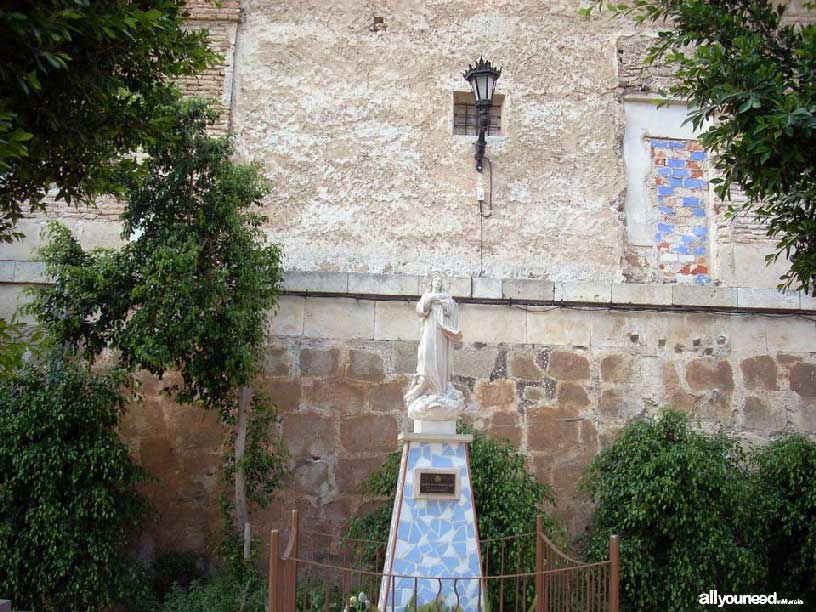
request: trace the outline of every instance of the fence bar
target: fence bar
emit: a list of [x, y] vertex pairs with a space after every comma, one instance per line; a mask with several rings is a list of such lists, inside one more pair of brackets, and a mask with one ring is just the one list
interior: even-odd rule
[[279, 586], [279, 557], [280, 535], [278, 530], [272, 530], [270, 534], [269, 555], [268, 595], [268, 608], [270, 612], [283, 612], [278, 609], [276, 596]]
[[619, 612], [619, 566], [620, 562], [619, 539], [617, 535], [611, 535], [609, 545], [609, 556], [611, 564], [609, 583], [610, 603], [609, 612]]
[[543, 542], [541, 538], [543, 531], [543, 517], [539, 514], [536, 518], [535, 543], [535, 570], [536, 574], [535, 581], [535, 612], [545, 612], [544, 587], [544, 557]]

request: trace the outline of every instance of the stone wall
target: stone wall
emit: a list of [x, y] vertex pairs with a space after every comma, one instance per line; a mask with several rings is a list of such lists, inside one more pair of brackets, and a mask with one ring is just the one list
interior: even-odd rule
[[[555, 487], [559, 513], [575, 536], [584, 531], [592, 506], [576, 492], [577, 481], [587, 464], [628, 423], [670, 405], [689, 413], [702, 428], [736, 431], [749, 443], [763, 443], [784, 431], [816, 432], [816, 327], [809, 298], [771, 302], [772, 294], [746, 290], [732, 295], [712, 287], [611, 285], [608, 299], [601, 287], [540, 284], [526, 287], [509, 282], [496, 298], [475, 298], [474, 292], [485, 293], [479, 283], [459, 281], [462, 326], [467, 340], [455, 356], [456, 385], [467, 397], [467, 419], [491, 435], [507, 438], [525, 454], [537, 477]], [[273, 319], [262, 384], [281, 408], [281, 428], [292, 455], [293, 477], [271, 509], [256, 512], [255, 530], [284, 525], [287, 509], [298, 508], [311, 528], [343, 533], [349, 517], [366, 507], [358, 486], [396, 446], [397, 433], [407, 427], [401, 397], [415, 369], [419, 330], [412, 296], [401, 292], [419, 282], [412, 277], [325, 275], [289, 275], [290, 294], [281, 299], [279, 315]], [[146, 385], [148, 405], [132, 410], [122, 431], [142, 462], [162, 478], [152, 491], [162, 513], [160, 524], [145, 531], [141, 545], [145, 555], [155, 548], [179, 547], [205, 550], [217, 532], [217, 476], [220, 435], [212, 419], [157, 399], [155, 384]], [[528, 294], [527, 299], [502, 297], [513, 292]], [[323, 286], [316, 296], [303, 288]], [[360, 293], [349, 293], [349, 285], [359, 287]], [[571, 299], [557, 301], [555, 291]]]

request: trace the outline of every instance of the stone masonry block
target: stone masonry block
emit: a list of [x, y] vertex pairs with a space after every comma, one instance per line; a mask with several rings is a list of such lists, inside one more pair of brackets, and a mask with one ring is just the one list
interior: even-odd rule
[[740, 365], [743, 375], [743, 381], [746, 388], [752, 390], [777, 390], [778, 386], [777, 382], [778, 374], [777, 366], [775, 360], [766, 354], [747, 358], [741, 361]]
[[285, 291], [306, 292], [337, 293], [343, 294], [348, 293], [349, 273], [341, 272], [303, 271], [289, 271], [284, 273], [284, 287]]
[[398, 341], [392, 343], [393, 347], [393, 360], [395, 372], [399, 374], [415, 374], [418, 358], [418, 342], [402, 342]]
[[383, 381], [385, 377], [382, 358], [375, 353], [359, 350], [351, 350], [349, 354], [349, 364], [346, 372], [348, 377], [357, 380], [372, 382], [379, 382]]
[[472, 280], [472, 297], [484, 299], [502, 299], [502, 280], [498, 278], [490, 278], [474, 277]]
[[526, 314], [524, 310], [501, 305], [462, 304], [460, 310], [460, 327], [465, 331], [467, 342], [504, 343], [524, 343], [526, 336]]
[[502, 282], [502, 297], [507, 299], [520, 300], [553, 301], [554, 297], [554, 283], [538, 279], [504, 279]]
[[693, 391], [705, 391], [717, 389], [723, 392], [728, 392], [734, 390], [734, 384], [732, 370], [730, 363], [726, 361], [718, 361], [708, 358], [699, 358], [688, 363], [686, 370], [686, 380]]
[[263, 371], [266, 376], [287, 377], [290, 375], [291, 365], [288, 352], [285, 348], [275, 347], [267, 347], [263, 354]]
[[745, 399], [743, 410], [743, 425], [749, 429], [770, 431], [783, 429], [786, 423], [786, 417], [785, 410], [778, 407], [770, 406], [757, 397], [750, 396]]
[[587, 457], [593, 457], [597, 449], [597, 439], [595, 429], [591, 422], [582, 418], [579, 409], [574, 406], [561, 406], [554, 408], [538, 408], [529, 412], [528, 417], [528, 448], [532, 451], [544, 452], [551, 457], [557, 457], [573, 450], [578, 450]]
[[[20, 285], [4, 285], [0, 287], [0, 316], [8, 318], [12, 316], [16, 311], [30, 299], [23, 292], [24, 288]], [[33, 319], [24, 317], [24, 321], [34, 320]]]
[[551, 376], [558, 380], [587, 380], [590, 376], [590, 367], [589, 362], [585, 356], [575, 353], [564, 351], [553, 351], [549, 357], [549, 366], [548, 371]]
[[414, 275], [382, 274], [361, 273], [348, 273], [348, 293], [353, 294], [380, 295], [416, 296], [421, 294], [421, 277]]
[[642, 313], [612, 312], [595, 311], [587, 314], [591, 315], [591, 343], [593, 347], [612, 348], [633, 350], [646, 343], [648, 334], [650, 319]]
[[816, 351], [816, 322], [807, 319], [796, 317], [786, 317], [782, 318], [766, 318], [765, 323], [768, 353], [780, 352], [795, 353]]
[[800, 306], [799, 294], [793, 291], [781, 292], [772, 288], [737, 288], [737, 305], [741, 308], [760, 308], [790, 310], [797, 310]]
[[270, 316], [269, 323], [270, 327], [269, 331], [270, 335], [289, 336], [302, 336], [304, 328], [304, 320], [305, 298], [298, 296], [283, 295], [279, 297], [277, 314]]
[[611, 285], [611, 302], [615, 304], [658, 305], [672, 305], [672, 285], [644, 284], [618, 284], [616, 283]]
[[611, 285], [609, 282], [593, 281], [588, 282], [560, 282], [555, 285], [555, 300], [569, 302], [609, 303], [611, 299]]
[[45, 266], [43, 262], [35, 261], [16, 261], [14, 271], [14, 282], [18, 283], [35, 284], [42, 284], [49, 283], [50, 279], [45, 272]]
[[368, 414], [349, 417], [342, 420], [340, 424], [340, 435], [341, 443], [346, 452], [354, 454], [358, 453], [387, 452], [394, 450], [397, 444], [397, 437], [398, 433], [397, 420], [393, 416], [381, 414]]
[[[478, 379], [488, 379], [494, 368], [498, 352], [497, 350], [486, 347], [475, 350], [469, 348], [457, 351], [454, 355], [454, 370], [457, 375]], [[413, 363], [416, 364], [416, 351], [415, 349]]]
[[591, 338], [590, 313], [574, 310], [556, 309], [538, 312], [532, 311], [527, 311], [527, 342], [531, 344], [538, 344], [554, 346], [589, 346]]
[[368, 386], [341, 379], [337, 380], [315, 379], [310, 386], [304, 386], [303, 393], [305, 403], [322, 411], [334, 414], [358, 414], [363, 410], [366, 400]]
[[559, 406], [566, 407], [571, 407], [582, 408], [589, 405], [590, 401], [584, 388], [580, 384], [569, 382], [564, 382], [557, 385], [557, 401]]
[[292, 456], [296, 458], [303, 457], [323, 458], [336, 452], [337, 442], [336, 420], [311, 413], [285, 414], [283, 420], [283, 438]]
[[790, 386], [791, 390], [797, 393], [801, 396], [811, 398], [816, 397], [816, 365], [805, 363], [798, 363], [791, 368], [790, 377]]
[[407, 386], [400, 382], [388, 382], [372, 387], [369, 394], [369, 407], [372, 411], [383, 412], [397, 412], [404, 409], [404, 403], [403, 396]]
[[310, 337], [350, 339], [372, 339], [374, 335], [375, 302], [350, 298], [309, 298], [305, 300], [304, 335]]
[[9, 260], [0, 261], [0, 283], [10, 283], [14, 282], [14, 273], [16, 262]]
[[471, 297], [472, 287], [472, 279], [468, 276], [461, 277], [453, 277], [446, 279], [449, 284], [447, 292], [454, 298], [467, 298]]
[[800, 300], [800, 308], [803, 310], [816, 311], [816, 297], [813, 296], [805, 292], [799, 292]]
[[673, 304], [679, 306], [730, 307], [737, 307], [737, 294], [734, 288], [706, 286], [690, 285], [683, 285], [679, 284], [673, 286]]
[[342, 492], [360, 494], [360, 488], [363, 482], [377, 469], [384, 463], [384, 456], [376, 456], [378, 457], [356, 458], [342, 458], [338, 460], [335, 472], [335, 479], [338, 489]]
[[339, 368], [340, 350], [335, 348], [327, 350], [305, 348], [300, 351], [300, 365], [301, 375], [306, 376], [326, 377], [337, 373]]
[[374, 337], [378, 340], [419, 340], [420, 332], [420, 320], [415, 311], [415, 303], [406, 301], [377, 301], [375, 307]]

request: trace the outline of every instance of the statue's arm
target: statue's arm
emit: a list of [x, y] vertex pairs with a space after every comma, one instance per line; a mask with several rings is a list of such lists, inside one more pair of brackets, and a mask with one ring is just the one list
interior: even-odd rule
[[417, 315], [421, 318], [426, 318], [430, 310], [432, 302], [430, 295], [426, 293], [421, 297], [416, 306]]

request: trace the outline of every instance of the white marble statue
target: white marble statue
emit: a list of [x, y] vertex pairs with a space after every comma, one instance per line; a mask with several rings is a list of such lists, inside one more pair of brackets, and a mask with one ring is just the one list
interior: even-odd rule
[[461, 413], [464, 407], [463, 395], [452, 384], [454, 346], [458, 346], [462, 340], [462, 333], [458, 326], [458, 305], [444, 290], [442, 276], [434, 273], [425, 293], [421, 297], [415, 309], [421, 320], [422, 329], [418, 352], [417, 371], [409, 388], [404, 397], [409, 417], [415, 420], [432, 421], [454, 421]]

